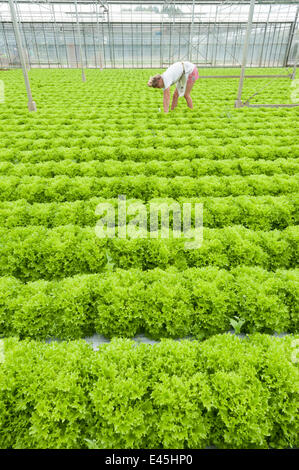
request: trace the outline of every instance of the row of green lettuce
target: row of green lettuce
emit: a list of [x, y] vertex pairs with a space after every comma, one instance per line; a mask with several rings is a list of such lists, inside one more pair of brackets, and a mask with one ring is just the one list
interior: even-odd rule
[[298, 337], [277, 338], [258, 334], [243, 339], [227, 334], [212, 337], [205, 342], [164, 340], [156, 345], [137, 344], [129, 340], [114, 340], [109, 344], [101, 345], [98, 351], [93, 351], [89, 344], [81, 341], [46, 344], [27, 340], [19, 342], [15, 339], [6, 339], [2, 345], [2, 359], [0, 363], [0, 447], [5, 449], [72, 448], [113, 449], [152, 448], [191, 449], [211, 447], [239, 449], [266, 448], [298, 448], [298, 392], [299, 384], [298, 361]]
[[[295, 268], [299, 255], [299, 231], [297, 226], [291, 226], [282, 231], [253, 231], [240, 226], [212, 229], [204, 228], [202, 245], [200, 228], [189, 234], [193, 239], [173, 238], [164, 239], [152, 237], [161, 235], [160, 231], [152, 232], [138, 232], [143, 238], [118, 238], [125, 236], [126, 226], [118, 227], [115, 233], [115, 238], [101, 238], [96, 235], [94, 228], [68, 225], [52, 229], [37, 226], [0, 229], [0, 276], [13, 276], [25, 281], [43, 279], [47, 280], [89, 273], [99, 273], [106, 269], [108, 257], [115, 268], [148, 270], [157, 267], [164, 269], [174, 266], [181, 270], [191, 267], [217, 266], [228, 270], [239, 265], [258, 266], [270, 270]], [[168, 235], [173, 236], [171, 229]]]
[[[99, 114], [102, 119], [111, 116], [109, 110], [118, 111], [123, 115], [127, 109], [129, 116], [131, 111], [135, 111], [145, 117], [146, 111], [150, 114], [154, 111], [158, 112], [157, 106], [161, 105], [161, 92], [152, 90], [146, 86], [149, 76], [158, 72], [158, 68], [154, 71], [148, 70], [146, 74], [137, 76], [126, 71], [128, 75], [122, 79], [118, 76], [111, 75], [104, 80], [101, 76], [93, 77], [87, 77], [87, 81], [83, 83], [80, 76], [75, 77], [70, 75], [62, 81], [58, 77], [52, 78], [45, 75], [37, 82], [30, 72], [32, 92], [42, 111], [49, 109], [51, 113], [62, 108], [75, 111], [79, 109], [80, 113], [102, 109]], [[223, 109], [227, 112], [229, 104], [233, 108], [238, 86], [238, 79], [200, 79], [192, 91], [192, 97], [197, 111], [196, 115], [204, 117], [211, 116], [218, 110]], [[263, 85], [268, 85], [259, 92], [257, 97], [252, 98], [250, 102], [263, 103], [290, 103], [291, 99], [292, 85], [289, 75], [283, 72], [284, 78], [276, 78], [270, 82], [263, 78], [246, 80], [244, 87], [244, 98], [251, 96]], [[16, 98], [8, 109], [20, 109], [24, 101], [24, 91], [21, 82], [7, 74], [0, 74], [7, 82], [7, 96]], [[179, 107], [171, 114], [178, 115], [191, 113], [183, 101], [179, 101]], [[109, 88], [109, 83], [118, 81], [118, 92], [116, 95], [114, 90]], [[15, 83], [13, 89], [8, 84], [9, 79]], [[274, 116], [285, 116], [281, 111]], [[207, 116], [203, 113], [207, 109]], [[133, 86], [129, 82], [133, 82]]]
[[[289, 226], [299, 224], [299, 201], [298, 192], [285, 196], [238, 196], [197, 198], [159, 199], [150, 200], [145, 204], [148, 215], [151, 203], [159, 203], [166, 204], [169, 209], [169, 225], [173, 228], [173, 211], [178, 203], [182, 213], [185, 203], [191, 203], [191, 222], [193, 227], [195, 220], [195, 204], [203, 204], [203, 222], [205, 227], [220, 228], [238, 224], [253, 230], [262, 230], [283, 229]], [[31, 204], [25, 200], [9, 201], [0, 202], [0, 227], [11, 228], [21, 226], [39, 225], [51, 228], [70, 224], [82, 226], [95, 226], [101, 217], [96, 214], [96, 209], [100, 203], [111, 204], [115, 212], [116, 221], [118, 226], [118, 211], [119, 199], [90, 198], [92, 199], [67, 202], [35, 203]], [[126, 220], [128, 224], [135, 214], [128, 215], [128, 210], [132, 204], [141, 204], [142, 200], [134, 199], [126, 199]], [[147, 223], [149, 229], [150, 217]]]
[[[296, 134], [297, 127], [294, 121], [294, 116], [289, 115], [283, 126], [278, 127], [277, 122], [268, 120], [266, 128], [265, 121], [242, 120], [242, 126], [235, 115], [233, 121], [233, 125], [227, 125], [225, 129], [223, 119], [214, 121], [210, 119], [193, 119], [187, 122], [182, 119], [171, 118], [164, 121], [160, 119], [152, 120], [145, 120], [142, 116], [134, 123], [129, 119], [120, 118], [117, 122], [109, 120], [95, 119], [88, 117], [83, 121], [77, 117], [72, 119], [65, 117], [54, 121], [41, 119], [38, 123], [28, 119], [26, 123], [8, 119], [6, 127], [0, 125], [0, 139], [7, 139], [7, 133], [11, 134], [12, 144], [23, 145], [22, 138], [35, 140], [47, 138], [53, 141], [54, 146], [57, 138], [65, 137], [65, 139], [90, 137], [99, 138], [107, 137], [116, 138], [128, 136], [129, 147], [131, 144], [131, 138], [135, 138], [138, 143], [144, 138], [155, 137], [159, 139], [163, 137], [184, 137], [205, 139], [223, 138], [221, 139], [233, 138], [237, 141], [243, 142], [246, 137], [249, 143], [255, 142], [259, 144], [269, 142], [269, 138], [278, 138], [278, 142], [285, 137], [292, 139]], [[256, 140], [261, 136], [261, 141]], [[200, 144], [203, 140], [197, 140]]]
[[10, 201], [20, 199], [25, 199], [29, 202], [47, 202], [72, 201], [94, 197], [114, 198], [124, 194], [128, 198], [138, 198], [147, 200], [158, 197], [170, 197], [170, 198], [211, 196], [215, 197], [249, 195], [253, 196], [270, 195], [278, 195], [298, 192], [299, 174], [294, 176], [282, 175], [267, 176], [263, 175], [239, 176], [205, 176], [200, 178], [184, 177], [177, 176], [172, 178], [141, 175], [137, 176], [109, 177], [80, 177], [56, 176], [52, 178], [47, 178], [36, 176], [26, 176], [22, 177], [12, 176], [0, 176], [0, 201]]
[[190, 141], [182, 147], [174, 149], [172, 147], [146, 146], [139, 148], [130, 147], [126, 145], [126, 140], [124, 140], [117, 146], [105, 146], [101, 143], [97, 142], [92, 145], [84, 144], [76, 145], [74, 141], [67, 147], [65, 140], [61, 139], [57, 144], [45, 149], [41, 148], [35, 149], [30, 142], [21, 149], [17, 149], [12, 147], [9, 142], [2, 149], [0, 146], [0, 161], [4, 162], [7, 161], [14, 163], [23, 162], [33, 163], [52, 160], [56, 161], [67, 160], [72, 160], [80, 162], [99, 160], [100, 161], [110, 160], [121, 161], [129, 160], [139, 162], [147, 162], [152, 160], [169, 161], [173, 161], [199, 159], [220, 160], [225, 159], [242, 158], [256, 160], [260, 159], [271, 160], [275, 160], [278, 158], [296, 158], [299, 154], [299, 146], [296, 142], [283, 145], [275, 145], [275, 140], [272, 145], [263, 145], [235, 144], [217, 145], [209, 143], [205, 145], [194, 147], [190, 147]]
[[196, 177], [200, 177], [208, 175], [225, 176], [233, 176], [240, 175], [245, 176], [261, 174], [268, 175], [282, 174], [293, 175], [299, 172], [299, 164], [297, 159], [277, 159], [274, 161], [261, 159], [257, 161], [239, 158], [231, 160], [215, 161], [207, 159], [182, 160], [170, 162], [153, 161], [147, 162], [124, 161], [122, 162], [111, 160], [103, 162], [97, 160], [89, 162], [85, 162], [77, 163], [72, 160], [64, 160], [57, 162], [51, 160], [47, 162], [37, 163], [24, 163], [14, 164], [10, 162], [0, 162], [0, 175], [7, 176], [34, 176], [51, 177], [59, 175], [65, 175], [70, 177], [81, 176], [97, 177], [108, 176], [127, 176], [140, 175], [166, 177], [185, 176]]
[[[59, 113], [62, 108], [68, 108], [74, 111], [80, 109], [79, 113], [84, 117], [92, 109], [101, 110], [101, 117], [109, 119], [111, 115], [119, 113], [123, 117], [141, 116], [144, 119], [147, 115], [151, 118], [156, 115], [162, 114], [159, 110], [162, 104], [163, 95], [148, 88], [144, 89], [148, 80], [148, 75], [142, 83], [142, 92], [155, 94], [154, 98], [148, 95], [147, 97], [139, 95], [137, 91], [125, 87], [121, 90], [118, 83], [118, 91], [117, 96], [113, 95], [101, 95], [93, 89], [88, 90], [81, 88], [81, 95], [73, 96], [73, 90], [70, 86], [61, 93], [50, 93], [36, 94], [35, 98], [42, 105], [38, 108], [44, 111], [49, 109], [50, 113], [49, 117], [55, 113]], [[201, 84], [200, 95], [196, 90], [192, 92], [192, 97], [194, 108], [197, 112], [197, 117], [207, 118], [205, 111], [212, 107], [217, 110], [227, 114], [233, 108], [236, 97], [238, 85], [235, 79], [234, 89], [230, 86], [225, 86], [219, 79], [217, 86], [213, 86], [212, 81], [208, 85], [206, 79], [206, 85], [205, 89]], [[292, 91], [290, 87], [291, 83], [289, 79], [288, 82], [284, 81], [284, 86], [279, 88], [279, 92], [277, 94], [277, 82], [275, 87], [269, 89], [256, 97], [250, 99], [250, 104], [265, 104], [266, 106], [260, 106], [264, 111], [268, 111], [267, 104], [293, 104], [291, 95]], [[181, 99], [178, 108], [172, 112], [167, 113], [167, 115], [183, 116], [191, 113], [189, 109]], [[22, 91], [13, 95], [16, 101], [13, 104], [13, 108], [20, 112], [24, 110], [24, 102], [19, 101], [25, 96]], [[261, 85], [261, 82], [254, 85], [251, 81], [250, 87], [246, 84], [244, 88], [244, 95], [252, 96]], [[72, 85], [78, 87], [78, 82]], [[208, 115], [213, 117], [213, 112]], [[136, 102], [136, 94], [139, 98]], [[283, 117], [286, 115], [282, 114], [278, 115]], [[107, 88], [107, 84], [102, 86]], [[238, 111], [241, 116], [242, 111]], [[296, 115], [293, 111], [292, 116]], [[243, 111], [244, 115], [247, 110]]]
[[[44, 94], [42, 98], [38, 103], [38, 119], [52, 121], [58, 116], [70, 116], [76, 114], [76, 118], [81, 117], [82, 121], [88, 120], [88, 113], [92, 114], [96, 112], [102, 117], [98, 119], [100, 127], [105, 125], [105, 118], [108, 123], [115, 123], [115, 115], [118, 115], [125, 125], [119, 128], [123, 131], [126, 127], [133, 128], [134, 123], [140, 120], [156, 120], [156, 122], [178, 124], [182, 123], [185, 125], [200, 120], [207, 123], [214, 119], [226, 124], [233, 126], [244, 115], [246, 122], [263, 122], [266, 126], [270, 121], [275, 122], [277, 126], [286, 127], [286, 123], [293, 123], [298, 115], [297, 110], [287, 110], [288, 115], [281, 112], [271, 116], [272, 109], [262, 108], [252, 111], [247, 108], [234, 111], [235, 93], [221, 102], [208, 98], [195, 101], [193, 96], [193, 102], [197, 109], [192, 112], [181, 101], [178, 109], [173, 112], [161, 113], [161, 96], [143, 103], [146, 109], [140, 109], [140, 103], [117, 101], [115, 97], [109, 99], [109, 103], [105, 102], [103, 98], [93, 97], [94, 102], [89, 105], [86, 101], [63, 99], [54, 101], [51, 96]], [[11, 97], [9, 111], [0, 114], [6, 118], [24, 124], [35, 121], [27, 117], [26, 102], [24, 108], [24, 101], [17, 103], [18, 96], [15, 94]], [[290, 94], [285, 94], [278, 97], [281, 104], [290, 104]], [[276, 102], [271, 94], [264, 98], [267, 99], [269, 104]], [[209, 107], [215, 107], [214, 111], [209, 113]], [[25, 96], [22, 92], [19, 97]], [[12, 98], [16, 99], [14, 103]]]
[[[278, 128], [298, 115], [295, 109], [244, 109], [234, 110], [234, 101], [236, 97], [237, 81], [213, 80], [207, 80], [201, 81], [201, 87], [192, 92], [195, 108], [193, 113], [181, 101], [176, 111], [165, 115], [159, 112], [162, 95], [146, 87], [148, 76], [139, 81], [139, 89], [136, 94], [136, 80], [134, 76], [134, 89], [127, 82], [123, 88], [123, 94], [119, 84], [117, 95], [109, 90], [98, 78], [83, 86], [79, 79], [73, 80], [70, 76], [67, 82], [58, 84], [55, 78], [53, 83], [48, 83], [48, 77], [44, 76], [41, 80], [45, 89], [42, 95], [37, 94], [31, 78], [33, 89], [38, 107], [39, 114], [30, 118], [24, 103], [24, 84], [13, 79], [14, 85], [12, 89], [10, 80], [6, 84], [6, 95], [9, 106], [0, 106], [0, 114], [13, 121], [18, 120], [22, 122], [38, 122], [47, 120], [54, 123], [53, 117], [60, 119], [65, 116], [77, 119], [81, 117], [82, 121], [97, 121], [102, 127], [106, 122], [119, 123], [119, 118], [125, 126], [138, 123], [139, 119], [143, 121], [159, 117], [161, 122], [189, 123], [198, 122], [218, 124], [224, 116], [227, 122], [247, 123], [249, 121], [254, 122], [276, 123]], [[280, 80], [280, 86], [276, 79], [274, 88], [270, 87], [268, 82], [268, 93], [259, 94], [259, 99], [263, 98], [268, 102], [290, 103], [291, 86], [292, 82], [288, 80]], [[250, 90], [247, 83], [245, 94], [252, 95], [261, 84], [260, 80], [250, 80]], [[8, 75], [1, 74], [1, 79], [6, 80]], [[131, 117], [138, 117], [137, 121], [132, 121]]]
[[[171, 113], [167, 116], [156, 112], [156, 109], [136, 110], [136, 115], [138, 119], [134, 121], [120, 110], [119, 114], [115, 115], [111, 113], [104, 117], [98, 111], [97, 107], [91, 108], [89, 114], [80, 113], [80, 109], [72, 110], [68, 109], [61, 109], [59, 115], [55, 110], [39, 108], [39, 114], [28, 114], [26, 109], [21, 110], [19, 107], [14, 110], [6, 108], [4, 113], [1, 112], [3, 108], [0, 108], [0, 115], [5, 115], [7, 124], [0, 122], [0, 137], [5, 136], [6, 131], [19, 134], [26, 130], [32, 138], [40, 138], [46, 136], [53, 137], [53, 132], [56, 132], [56, 137], [65, 131], [70, 135], [77, 131], [84, 135], [88, 134], [88, 130], [91, 130], [91, 134], [99, 134], [107, 129], [107, 133], [123, 132], [131, 129], [133, 136], [151, 130], [171, 132], [176, 131], [176, 135], [185, 135], [192, 131], [196, 130], [201, 134], [206, 130], [211, 137], [210, 131], [221, 132], [222, 137], [226, 135], [223, 130], [225, 124], [229, 136], [257, 135], [263, 132], [263, 136], [274, 135], [280, 135], [284, 136], [295, 132], [297, 128], [295, 118], [298, 114], [298, 110], [280, 108], [268, 110], [263, 109], [255, 110], [246, 108], [239, 110], [231, 109], [229, 113], [219, 110], [204, 109], [205, 116], [200, 115], [201, 111], [200, 107], [196, 113], [185, 112], [181, 113]], [[239, 118], [242, 113], [242, 119]]]
[[[123, 145], [125, 139], [126, 146], [137, 150], [140, 148], [153, 147], [178, 149], [182, 147], [189, 146], [195, 148], [214, 145], [219, 146], [233, 145], [266, 146], [271, 145], [275, 139], [275, 146], [280, 147], [287, 146], [291, 139], [296, 139], [296, 130], [292, 135], [291, 131], [284, 135], [275, 136], [271, 135], [266, 136], [262, 135], [249, 135], [244, 133], [242, 137], [237, 136], [227, 136], [223, 130], [218, 132], [213, 130], [199, 133], [195, 132], [192, 136], [180, 135], [177, 133], [173, 136], [157, 133], [153, 130], [148, 130], [146, 135], [134, 136], [134, 132], [130, 133], [126, 130], [124, 135], [119, 135], [122, 133], [116, 131], [114, 135], [102, 131], [101, 135], [94, 135], [87, 132], [80, 136], [80, 131], [74, 132], [73, 136], [62, 135], [54, 137], [32, 138], [26, 136], [26, 131], [21, 139], [18, 134], [5, 137], [1, 138], [0, 148], [6, 148], [12, 146], [17, 150], [44, 149], [48, 149], [64, 145], [68, 147], [77, 146], [92, 148], [98, 145], [117, 147]], [[223, 135], [219, 135], [219, 132]]]
[[164, 271], [157, 269], [145, 272], [133, 269], [112, 271], [112, 266], [108, 264], [106, 273], [90, 275], [80, 275], [58, 281], [47, 281], [43, 280], [22, 284], [18, 279], [10, 277], [0, 277], [0, 335], [26, 337], [37, 339], [53, 338], [68, 339], [75, 339], [91, 335], [96, 332], [110, 338], [114, 336], [132, 337], [143, 331], [152, 338], [170, 337], [175, 338], [190, 336], [201, 338], [230, 330], [233, 326], [235, 330], [250, 333], [258, 331], [267, 333], [296, 332], [299, 327], [298, 307], [299, 295], [298, 270], [269, 272], [257, 267], [238, 267], [229, 272], [213, 267], [188, 269], [182, 272], [172, 269]]
[[6, 107], [4, 113], [0, 107], [0, 114], [6, 116], [7, 124], [0, 122], [0, 131], [4, 135], [6, 131], [20, 133], [25, 130], [30, 132], [30, 136], [37, 138], [45, 135], [53, 136], [51, 132], [56, 131], [56, 136], [65, 130], [69, 132], [84, 130], [86, 135], [89, 129], [94, 133], [98, 133], [107, 128], [108, 133], [117, 131], [122, 132], [129, 128], [135, 134], [153, 129], [159, 131], [172, 131], [177, 130], [177, 135], [183, 135], [191, 130], [197, 130], [200, 134], [204, 131], [214, 130], [220, 132], [226, 124], [229, 136], [239, 135], [243, 137], [244, 132], [251, 136], [255, 132], [264, 131], [264, 136], [281, 131], [283, 136], [288, 132], [293, 133], [296, 129], [296, 122], [294, 118], [298, 115], [298, 110], [278, 108], [269, 110], [264, 109], [256, 110], [245, 108], [237, 110], [232, 108], [229, 113], [222, 110], [207, 108], [203, 110], [199, 106], [196, 113], [190, 113], [187, 109], [180, 113], [169, 113], [168, 117], [157, 113], [157, 109], [136, 109], [136, 115], [138, 119], [134, 121], [120, 109], [119, 114], [115, 115], [111, 113], [104, 117], [95, 106], [91, 108], [89, 114], [81, 113], [79, 108], [73, 110], [68, 108], [60, 109], [60, 114], [50, 108], [39, 109], [39, 114], [28, 114], [26, 109], [18, 107], [14, 110]]

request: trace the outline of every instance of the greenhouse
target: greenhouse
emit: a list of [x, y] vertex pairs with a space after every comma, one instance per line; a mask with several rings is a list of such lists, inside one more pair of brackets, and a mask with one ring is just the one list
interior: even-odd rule
[[122, 459], [123, 451], [134, 450], [141, 469], [150, 450], [169, 452], [168, 460], [155, 460], [156, 464], [171, 464], [171, 452], [180, 451], [183, 465], [207, 451], [216, 454], [223, 449], [296, 450], [299, 446], [299, 270], [298, 266], [299, 162], [299, 0], [155, 0], [151, 1], [83, 0], [0, 0], [0, 449], [78, 449], [86, 451], [114, 451], [112, 464], [136, 465]]
[[[18, 19], [22, 25], [22, 32], [27, 54], [26, 59], [30, 67], [74, 68], [80, 65], [80, 41], [76, 19], [78, 19], [82, 45], [84, 65], [88, 68], [141, 68], [166, 67], [177, 59], [194, 61], [198, 65], [208, 67], [239, 67], [242, 60], [242, 51], [248, 18], [248, 1], [165, 1], [131, 2], [78, 0], [77, 4], [73, 1], [19, 1], [15, 2]], [[253, 67], [285, 67], [294, 63], [297, 52], [295, 33], [298, 19], [298, 2], [285, 1], [273, 2], [256, 1], [250, 45], [248, 64]], [[1, 47], [0, 66], [5, 67], [21, 67], [13, 29], [8, 1], [0, 1], [0, 43]]]

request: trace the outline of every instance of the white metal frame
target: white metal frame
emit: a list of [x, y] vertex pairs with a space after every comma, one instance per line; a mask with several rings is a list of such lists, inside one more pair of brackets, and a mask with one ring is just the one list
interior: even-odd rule
[[[266, 107], [271, 108], [276, 108], [283, 107], [287, 108], [298, 107], [299, 104], [250, 104], [250, 99], [258, 93], [256, 93], [250, 98], [245, 102], [242, 101], [242, 95], [245, 77], [246, 66], [247, 64], [248, 49], [250, 37], [252, 29], [252, 24], [255, 5], [255, 0], [250, 0], [250, 5], [248, 19], [247, 27], [244, 45], [243, 50], [243, 55], [241, 71], [237, 98], [235, 102], [235, 108], [249, 107], [256, 108]], [[296, 72], [297, 59], [295, 59], [295, 63], [293, 73], [285, 76], [295, 80]]]
[[27, 70], [25, 56], [18, 23], [17, 18], [15, 7], [14, 0], [9, 0], [10, 9], [11, 13], [12, 20], [15, 33], [16, 41], [19, 55], [22, 67], [23, 74], [27, 93], [28, 99], [28, 110], [31, 112], [35, 112], [37, 109], [35, 101], [33, 99]]
[[[246, 75], [246, 69], [248, 61], [248, 55], [249, 43], [252, 30], [254, 12], [255, 6], [260, 0], [249, 0], [245, 3], [250, 3], [246, 33], [244, 45], [240, 76], [232, 75], [208, 75], [200, 76], [200, 78], [239, 78], [239, 84], [237, 98], [235, 102], [235, 107], [240, 108], [245, 106], [250, 107], [292, 107], [299, 106], [299, 104], [250, 104], [250, 101], [258, 92], [244, 102], [242, 100], [244, 80], [248, 78], [288, 78], [295, 79], [297, 65], [299, 58], [299, 50], [295, 61], [292, 74], [282, 75]], [[18, 3], [14, 0], [8, 0], [11, 12], [12, 21], [16, 39], [17, 47], [22, 67], [26, 89], [28, 97], [28, 107], [29, 111], [36, 111], [36, 104], [33, 99], [28, 74], [25, 52], [26, 50], [22, 38], [17, 12]], [[82, 68], [82, 81], [86, 82], [85, 69], [84, 65], [88, 66], [84, 61], [81, 32], [80, 27], [78, 7], [78, 3], [82, 4], [82, 0], [71, 0], [75, 7], [75, 11], [81, 70]], [[188, 59], [192, 61], [192, 40], [194, 19], [195, 0], [188, 0], [192, 8], [190, 34], [188, 48]], [[95, 4], [103, 9], [103, 15], [107, 15], [109, 42], [111, 44], [111, 36], [108, 1], [102, 0], [95, 0]], [[295, 20], [293, 24], [288, 41], [287, 57], [289, 55], [294, 38], [296, 26], [299, 10], [298, 6]], [[54, 21], [54, 27], [57, 28], [55, 17], [55, 13], [51, 0], [42, 0], [51, 7], [50, 8]], [[111, 64], [115, 66], [114, 48], [110, 48], [111, 60]], [[175, 6], [175, 0], [164, 0], [165, 4], [170, 4]], [[96, 12], [97, 18], [98, 34], [99, 32], [99, 21], [98, 12]], [[228, 0], [224, 0], [224, 3], [230, 4], [234, 2]], [[100, 57], [100, 68], [102, 68], [102, 60]], [[163, 30], [163, 14], [162, 16], [162, 32]], [[267, 22], [269, 21], [269, 13]]]
[[75, 0], [75, 8], [76, 16], [77, 30], [79, 45], [79, 51], [80, 59], [82, 74], [82, 82], [86, 82], [86, 78], [84, 68], [83, 56], [82, 45], [82, 41], [80, 27], [78, 11], [78, 5], [77, 0]]

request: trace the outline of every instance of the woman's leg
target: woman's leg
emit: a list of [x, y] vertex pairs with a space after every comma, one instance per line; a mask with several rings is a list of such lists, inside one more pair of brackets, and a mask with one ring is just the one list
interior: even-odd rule
[[195, 67], [194, 71], [192, 73], [189, 77], [187, 83], [185, 92], [184, 96], [186, 100], [187, 104], [190, 109], [193, 109], [193, 103], [190, 94], [193, 86], [195, 82], [198, 78], [199, 76], [197, 68]]
[[184, 96], [186, 100], [187, 104], [190, 109], [193, 109], [193, 103], [190, 94], [193, 86], [195, 82], [195, 81], [188, 80], [186, 87], [185, 93]]
[[171, 109], [172, 110], [177, 106], [178, 102], [178, 92], [177, 87], [174, 92], [173, 97]]

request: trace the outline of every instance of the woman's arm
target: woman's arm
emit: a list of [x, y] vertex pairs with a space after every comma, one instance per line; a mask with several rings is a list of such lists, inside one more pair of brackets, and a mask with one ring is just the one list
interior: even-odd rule
[[167, 113], [168, 113], [169, 109], [170, 99], [170, 88], [166, 88], [168, 89], [164, 90], [163, 98], [163, 102], [164, 112]]

